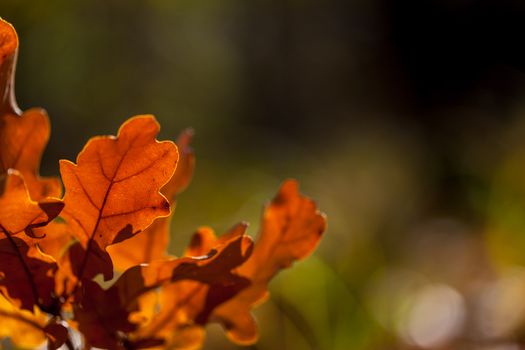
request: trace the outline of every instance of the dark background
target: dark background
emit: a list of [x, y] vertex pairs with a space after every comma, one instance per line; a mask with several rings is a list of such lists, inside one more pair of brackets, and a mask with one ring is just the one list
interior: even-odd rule
[[[285, 274], [272, 285], [273, 301], [259, 310], [262, 338], [256, 349], [287, 349], [476, 348], [496, 338], [511, 345], [517, 343], [525, 301], [512, 299], [512, 315], [518, 319], [507, 329], [498, 329], [497, 320], [509, 310], [502, 297], [490, 299], [487, 295], [525, 290], [522, 273], [525, 218], [525, 1], [426, 0], [412, 1], [349, 0], [345, 1], [319, 0], [131, 1], [127, 0], [53, 1], [1, 0], [0, 16], [16, 25], [21, 42], [17, 78], [17, 97], [22, 109], [40, 105], [49, 112], [54, 132], [44, 158], [42, 173], [56, 175], [58, 158], [73, 159], [91, 135], [114, 133], [126, 118], [141, 113], [154, 113], [163, 127], [162, 137], [174, 139], [182, 128], [193, 126], [198, 165], [192, 186], [180, 197], [173, 227], [173, 253], [180, 253], [193, 229], [206, 223], [221, 232], [243, 218], [252, 222], [251, 233], [256, 233], [260, 209], [287, 176], [300, 179], [304, 192], [316, 199], [329, 218], [329, 230], [316, 255]], [[236, 348], [225, 341], [218, 329], [212, 327], [207, 349]], [[448, 304], [456, 318], [436, 317]], [[495, 320], [488, 327], [480, 317]], [[436, 336], [432, 329], [450, 330]]]

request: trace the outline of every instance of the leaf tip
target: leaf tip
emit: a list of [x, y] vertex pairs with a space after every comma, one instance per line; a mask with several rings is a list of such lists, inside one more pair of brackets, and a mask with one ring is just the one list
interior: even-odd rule
[[117, 137], [120, 137], [129, 133], [136, 133], [136, 130], [141, 130], [141, 133], [147, 135], [152, 135], [156, 136], [160, 130], [160, 125], [154, 115], [148, 114], [142, 115], [137, 115], [130, 118], [122, 124], [117, 133]]
[[283, 182], [275, 198], [274, 199], [275, 202], [280, 202], [285, 200], [285, 198], [297, 196], [299, 196], [299, 182], [295, 179], [290, 178], [283, 181]]
[[18, 36], [12, 24], [8, 22], [1, 18], [0, 19], [0, 56], [2, 61], [10, 55], [14, 54], [19, 45]]

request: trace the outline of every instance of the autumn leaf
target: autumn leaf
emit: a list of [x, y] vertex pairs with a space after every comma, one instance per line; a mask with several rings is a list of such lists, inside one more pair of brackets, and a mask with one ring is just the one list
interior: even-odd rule
[[57, 178], [40, 178], [39, 173], [40, 158], [50, 135], [49, 120], [44, 110], [32, 109], [22, 114], [16, 103], [14, 91], [14, 78], [18, 47], [18, 38], [15, 30], [10, 24], [0, 19], [0, 188], [0, 293], [0, 335], [11, 337], [12, 342], [20, 346], [35, 347], [48, 338], [48, 349], [56, 349], [63, 344], [67, 336], [67, 329], [54, 319], [45, 324], [46, 317], [38, 309], [48, 312], [58, 312], [58, 304], [53, 295], [54, 283], [53, 273], [58, 269], [54, 259], [42, 253], [34, 243], [45, 235], [41, 232], [35, 233], [58, 215], [64, 206], [60, 200], [45, 197], [59, 196], [62, 189]]
[[127, 303], [132, 303], [139, 295], [168, 283], [172, 283], [184, 280], [192, 280], [211, 285], [230, 285], [241, 284], [246, 285], [246, 280], [229, 272], [244, 263], [251, 254], [253, 243], [247, 235], [235, 239], [213, 249], [206, 255], [198, 257], [187, 257], [156, 261], [150, 263], [134, 266], [123, 273], [115, 284], [115, 288], [121, 289], [121, 298]]
[[[245, 279], [230, 272], [249, 258], [252, 247], [252, 240], [248, 237], [240, 237], [212, 250], [208, 255], [197, 258], [191, 258], [187, 257], [153, 262], [149, 264], [138, 265], [124, 272], [113, 286], [105, 291], [93, 282], [86, 283], [81, 290], [82, 296], [80, 306], [75, 309], [75, 316], [80, 328], [92, 346], [120, 349], [124, 341], [131, 341], [145, 344], [155, 338], [157, 334], [145, 335], [133, 339], [123, 338], [123, 334], [132, 332], [136, 330], [136, 326], [129, 321], [129, 314], [138, 310], [138, 298], [149, 291], [167, 284], [176, 283], [185, 280], [197, 281], [210, 286], [210, 289], [219, 290], [225, 293], [222, 297], [227, 299], [247, 286], [249, 282]], [[221, 296], [214, 295], [214, 299], [210, 299], [205, 306], [211, 309], [215, 307], [213, 303], [218, 301]]]
[[[170, 215], [169, 202], [158, 191], [170, 179], [175, 169], [178, 157], [177, 147], [170, 141], [159, 142], [154, 139], [159, 131], [159, 125], [152, 116], [139, 116], [131, 119], [122, 125], [117, 136], [91, 138], [77, 158], [77, 164], [64, 160], [60, 161], [60, 169], [65, 188], [63, 217], [67, 220], [73, 234], [79, 241], [86, 251], [86, 255], [82, 260], [78, 276], [82, 276], [94, 249], [105, 252], [106, 247], [129, 238], [148, 227], [155, 218]], [[104, 273], [107, 278], [112, 275], [113, 266], [107, 266]]]
[[[284, 182], [276, 196], [263, 212], [261, 228], [255, 244], [253, 253], [246, 263], [239, 267], [235, 272], [251, 281], [251, 285], [230, 300], [219, 306], [213, 311], [212, 318], [222, 323], [226, 329], [228, 335], [234, 342], [242, 344], [250, 344], [256, 341], [258, 332], [255, 321], [250, 313], [251, 309], [262, 302], [268, 296], [268, 282], [282, 269], [290, 267], [293, 262], [305, 258], [314, 250], [326, 228], [326, 220], [324, 214], [320, 213], [312, 200], [301, 195], [298, 190], [298, 183], [292, 179]], [[213, 239], [198, 239], [201, 251], [208, 249]]]
[[[157, 218], [152, 225], [140, 234], [122, 242], [108, 247], [108, 251], [117, 270], [123, 271], [135, 265], [167, 257], [167, 250], [169, 241], [171, 217], [163, 218]], [[175, 197], [183, 191], [188, 185], [192, 178], [195, 162], [195, 156], [190, 144], [193, 134], [192, 130], [188, 129], [181, 133], [176, 142], [179, 153], [179, 158], [175, 172], [171, 179], [166, 185], [162, 187], [161, 192], [168, 200], [172, 208], [172, 214], [175, 203]]]
[[44, 311], [49, 311], [54, 307], [55, 300], [52, 295], [54, 288], [54, 280], [53, 275], [57, 268], [56, 264], [52, 258], [43, 254], [33, 246], [29, 246], [22, 240], [17, 237], [11, 237], [7, 234], [3, 234], [8, 238], [0, 239], [0, 258], [2, 262], [0, 273], [2, 278], [0, 281], [0, 291], [3, 295], [20, 308], [31, 311], [38, 305]]
[[[326, 227], [325, 217], [318, 210], [312, 200], [299, 194], [297, 181], [288, 180], [282, 186], [277, 195], [264, 211], [261, 230], [252, 255], [246, 262], [235, 269], [235, 273], [250, 281], [250, 285], [238, 292], [207, 307], [207, 303], [215, 298], [214, 294], [225, 294], [219, 289], [215, 290], [197, 281], [183, 281], [164, 288], [160, 293], [160, 312], [146, 328], [137, 332], [146, 335], [161, 334], [171, 341], [167, 343], [174, 345], [182, 339], [180, 348], [185, 349], [184, 345], [192, 344], [196, 347], [202, 340], [202, 326], [211, 321], [220, 321], [228, 331], [228, 336], [235, 342], [244, 344], [253, 343], [257, 338], [256, 324], [250, 312], [253, 307], [262, 302], [268, 293], [268, 283], [279, 270], [290, 266], [294, 261], [304, 258], [313, 251]], [[247, 228], [247, 223], [239, 223], [218, 239], [213, 230], [207, 227], [200, 228], [193, 236], [189, 246], [185, 252], [185, 256], [197, 256], [205, 254], [228, 241], [244, 235]]]
[[63, 203], [57, 199], [39, 203], [31, 200], [22, 177], [16, 170], [9, 170], [7, 176], [0, 177], [0, 262], [0, 290], [3, 295], [20, 308], [32, 311], [36, 305], [45, 311], [52, 309], [56, 306], [52, 293], [54, 289], [54, 281], [53, 274], [57, 267], [52, 258], [41, 253], [34, 244], [35, 237], [33, 229], [47, 224], [57, 216], [63, 207]]
[[62, 189], [58, 178], [42, 178], [38, 175], [41, 156], [49, 138], [50, 132], [49, 120], [45, 111], [35, 108], [25, 112], [20, 116], [9, 114], [0, 115], [0, 174], [6, 173], [9, 168], [17, 169], [23, 175], [33, 199], [40, 200], [46, 197], [59, 197]]
[[[249, 285], [248, 279], [240, 279], [240, 283], [230, 284], [212, 284], [194, 280], [184, 280], [164, 286], [156, 295], [159, 312], [143, 327], [136, 332], [135, 337], [151, 337], [155, 335], [163, 338], [169, 348], [178, 349], [198, 349], [204, 338], [204, 331], [203, 327], [214, 308], [221, 303], [230, 298]], [[209, 246], [218, 247], [223, 247], [231, 242], [248, 239], [244, 236], [247, 226], [244, 222], [235, 226], [217, 241], [211, 229], [206, 227], [200, 228], [193, 238], [191, 243], [184, 253], [184, 257], [189, 258], [209, 255], [212, 248], [199, 249], [205, 245], [200, 243], [200, 238], [206, 240], [213, 235], [213, 242], [209, 242]]]
[[11, 235], [16, 235], [23, 232], [30, 237], [35, 238], [33, 229], [46, 225], [58, 215], [64, 206], [63, 202], [57, 199], [51, 199], [39, 202], [31, 200], [23, 178], [19, 172], [11, 169], [6, 175], [0, 176], [0, 232]]
[[0, 93], [2, 98], [0, 108], [0, 174], [6, 174], [9, 168], [18, 170], [23, 175], [32, 198], [37, 201], [47, 197], [59, 197], [61, 192], [61, 186], [58, 178], [40, 178], [39, 173], [40, 160], [50, 135], [50, 126], [49, 119], [45, 111], [38, 108], [34, 108], [22, 113], [16, 103], [14, 92], [14, 74], [18, 44], [18, 39], [14, 30], [11, 25], [0, 19]]

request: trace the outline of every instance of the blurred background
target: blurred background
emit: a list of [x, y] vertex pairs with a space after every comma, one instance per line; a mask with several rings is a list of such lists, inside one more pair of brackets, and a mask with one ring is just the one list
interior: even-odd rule
[[[195, 128], [196, 174], [190, 188], [180, 196], [172, 230], [172, 253], [181, 253], [196, 227], [208, 224], [221, 233], [242, 219], [251, 222], [251, 234], [256, 234], [262, 205], [272, 197], [285, 177], [299, 179], [303, 192], [314, 198], [329, 218], [329, 229], [315, 255], [280, 274], [271, 286], [272, 300], [256, 310], [262, 334], [259, 343], [247, 349], [339, 350], [354, 349], [450, 349], [519, 350], [525, 343], [525, 53], [525, 2], [513, 0], [394, 0], [191, 0], [63, 0], [49, 1], [1, 0], [0, 16], [16, 25], [21, 43], [16, 84], [19, 105], [24, 109], [38, 105], [48, 110], [52, 123], [52, 137], [45, 154], [42, 173], [55, 176], [59, 158], [73, 159], [91, 135], [114, 134], [121, 123], [131, 115], [154, 113], [162, 125], [162, 138], [174, 139], [184, 127]], [[243, 349], [227, 342], [219, 327], [212, 326], [204, 349]]]

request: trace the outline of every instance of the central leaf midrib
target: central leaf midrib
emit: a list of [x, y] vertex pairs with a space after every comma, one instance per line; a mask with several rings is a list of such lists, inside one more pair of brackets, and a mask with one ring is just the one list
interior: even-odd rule
[[[129, 146], [124, 153], [121, 158], [110, 181], [109, 185], [106, 190], [99, 212], [95, 225], [89, 239], [86, 250], [86, 253], [79, 271], [79, 282], [82, 278], [87, 262], [93, 242], [100, 223], [102, 219], [102, 214], [104, 210], [107, 201], [116, 177], [123, 162], [129, 151], [133, 146], [133, 144], [137, 138], [137, 137], [131, 141]], [[103, 166], [102, 162], [100, 166]]]

